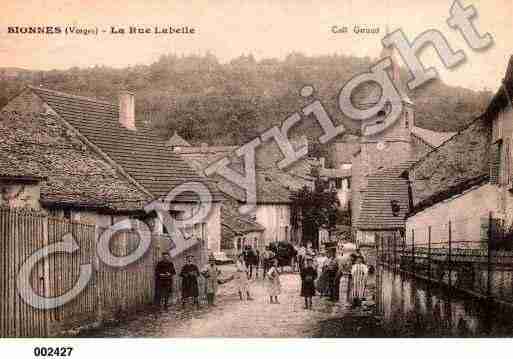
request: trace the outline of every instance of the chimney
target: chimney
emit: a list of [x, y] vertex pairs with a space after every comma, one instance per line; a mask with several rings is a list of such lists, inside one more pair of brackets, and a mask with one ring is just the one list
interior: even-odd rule
[[128, 129], [132, 130], [136, 130], [135, 123], [135, 94], [128, 91], [124, 90], [119, 93], [119, 121], [122, 126]]

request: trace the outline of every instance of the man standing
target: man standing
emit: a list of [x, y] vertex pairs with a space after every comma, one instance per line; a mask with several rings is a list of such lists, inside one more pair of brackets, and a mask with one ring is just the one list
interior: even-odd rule
[[157, 264], [155, 268], [155, 279], [156, 283], [155, 292], [155, 304], [159, 306], [164, 302], [165, 309], [169, 308], [168, 307], [169, 298], [172, 293], [173, 285], [173, 278], [176, 273], [174, 266], [170, 259], [169, 253], [163, 251], [162, 258]]
[[197, 309], [199, 309], [199, 299], [198, 278], [200, 274], [198, 267], [193, 263], [193, 256], [189, 254], [186, 258], [186, 264], [182, 268], [180, 275], [182, 279], [182, 299], [183, 307], [185, 307], [186, 301], [189, 298], [193, 298], [195, 304]]

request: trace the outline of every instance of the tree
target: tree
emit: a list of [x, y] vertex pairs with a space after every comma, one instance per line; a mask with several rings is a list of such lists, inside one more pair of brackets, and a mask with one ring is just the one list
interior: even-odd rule
[[318, 234], [319, 228], [323, 225], [329, 226], [328, 228], [332, 227], [335, 223], [337, 215], [337, 208], [338, 200], [335, 191], [328, 190], [325, 185], [319, 178], [313, 190], [306, 186], [300, 190], [293, 193], [291, 197], [292, 201], [292, 219], [294, 223], [301, 221], [303, 232], [303, 242], [311, 241], [314, 248], [318, 248]]

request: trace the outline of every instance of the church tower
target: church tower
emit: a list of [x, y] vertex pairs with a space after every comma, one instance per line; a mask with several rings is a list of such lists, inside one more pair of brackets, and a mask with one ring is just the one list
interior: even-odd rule
[[[392, 65], [389, 74], [399, 93], [402, 104], [402, 112], [392, 125], [385, 129], [374, 134], [368, 134], [370, 126], [378, 126], [384, 122], [389, 114], [393, 104], [388, 103], [375, 117], [362, 121], [361, 130], [362, 135], [360, 141], [361, 146], [360, 161], [361, 166], [360, 171], [360, 175], [364, 178], [368, 175], [384, 168], [389, 168], [409, 160], [412, 158], [412, 138], [411, 136], [414, 124], [415, 111], [414, 104], [407, 95], [405, 83], [401, 77], [399, 67], [394, 57], [391, 49], [384, 48], [380, 56], [380, 60], [388, 57], [392, 60]], [[364, 95], [360, 94], [362, 100], [357, 105], [363, 108], [367, 107], [370, 108], [379, 102], [381, 97], [381, 90], [380, 86], [374, 83], [369, 83], [366, 88]], [[366, 187], [365, 179], [362, 187]]]

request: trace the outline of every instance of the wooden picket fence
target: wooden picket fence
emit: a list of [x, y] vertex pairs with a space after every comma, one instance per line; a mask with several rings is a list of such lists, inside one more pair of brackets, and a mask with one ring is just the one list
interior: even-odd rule
[[[67, 330], [88, 323], [98, 322], [140, 305], [151, 303], [154, 289], [154, 268], [159, 254], [158, 241], [152, 240], [151, 248], [141, 259], [125, 268], [112, 268], [99, 261], [96, 252], [96, 240], [100, 231], [93, 225], [85, 224], [49, 217], [40, 212], [31, 210], [0, 208], [0, 337], [46, 337], [60, 334]], [[43, 297], [55, 297], [61, 295], [73, 287], [79, 276], [81, 264], [93, 263], [93, 277], [83, 292], [64, 306], [53, 309], [37, 309], [25, 303], [18, 293], [16, 282], [17, 274], [25, 260], [32, 254], [46, 245], [62, 241], [64, 234], [71, 234], [78, 245], [80, 249], [71, 254], [65, 253], [57, 253], [42, 260], [35, 266], [30, 279], [34, 292]], [[112, 253], [119, 257], [130, 253], [137, 247], [139, 239], [136, 233], [129, 232], [117, 233], [111, 242]]]

